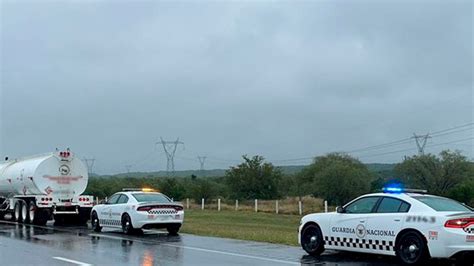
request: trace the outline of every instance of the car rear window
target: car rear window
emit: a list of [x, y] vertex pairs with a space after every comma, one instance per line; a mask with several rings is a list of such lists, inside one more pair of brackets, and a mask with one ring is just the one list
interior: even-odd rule
[[167, 197], [162, 194], [154, 193], [134, 193], [133, 196], [138, 202], [150, 202], [167, 203], [171, 202]]
[[392, 213], [403, 212], [407, 212], [409, 208], [409, 204], [397, 199], [388, 197], [384, 197], [380, 203], [378, 207], [376, 212], [379, 213]]
[[413, 198], [423, 203], [428, 206], [437, 211], [443, 212], [448, 211], [457, 211], [468, 212], [472, 211], [470, 208], [454, 200], [446, 198], [441, 197], [425, 196], [413, 196]]

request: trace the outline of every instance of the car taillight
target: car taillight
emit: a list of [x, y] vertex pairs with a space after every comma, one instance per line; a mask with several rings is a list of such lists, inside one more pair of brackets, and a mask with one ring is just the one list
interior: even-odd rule
[[148, 211], [152, 209], [152, 207], [148, 206], [143, 206], [145, 207], [141, 207], [137, 208], [137, 211]]
[[449, 220], [445, 223], [445, 227], [450, 228], [465, 228], [471, 225], [474, 225], [474, 218], [458, 218], [460, 219], [455, 219]]

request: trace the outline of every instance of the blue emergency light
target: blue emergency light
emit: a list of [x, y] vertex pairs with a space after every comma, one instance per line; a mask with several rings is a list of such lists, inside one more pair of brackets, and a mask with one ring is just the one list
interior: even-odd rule
[[426, 194], [427, 192], [427, 190], [417, 189], [413, 189], [405, 188], [398, 186], [389, 186], [387, 187], [383, 187], [382, 189], [383, 193], [395, 193], [393, 194], [400, 193], [411, 193]]
[[399, 187], [385, 187], [381, 190], [385, 193], [402, 193], [404, 191], [403, 188]]

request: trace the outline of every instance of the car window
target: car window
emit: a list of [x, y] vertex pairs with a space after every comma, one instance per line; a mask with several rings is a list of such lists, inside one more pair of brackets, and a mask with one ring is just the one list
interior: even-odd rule
[[401, 208], [404, 204], [408, 206], [410, 206], [408, 204], [398, 199], [393, 198], [389, 197], [384, 197], [381, 201], [378, 207], [376, 212], [379, 213], [392, 213], [405, 212], [408, 210], [406, 206], [403, 206], [403, 208]]
[[446, 198], [441, 197], [429, 196], [413, 196], [413, 198], [423, 203], [436, 211], [444, 212], [445, 211], [453, 211], [468, 212], [472, 211], [472, 210], [460, 203], [454, 200]]
[[171, 202], [171, 200], [162, 194], [156, 193], [135, 193], [133, 194], [132, 194], [138, 202], [150, 202], [167, 203]]
[[345, 209], [345, 213], [371, 213], [380, 197], [366, 197], [357, 200], [351, 203], [347, 206], [343, 209]]
[[404, 213], [409, 211], [411, 205], [405, 202], [402, 202], [402, 203], [399, 209], [399, 212]]
[[113, 195], [107, 200], [107, 204], [116, 204], [116, 203], [118, 200], [121, 194], [115, 194]]
[[127, 203], [129, 198], [128, 197], [128, 196], [122, 194], [119, 199], [118, 198], [117, 204], [122, 204]]

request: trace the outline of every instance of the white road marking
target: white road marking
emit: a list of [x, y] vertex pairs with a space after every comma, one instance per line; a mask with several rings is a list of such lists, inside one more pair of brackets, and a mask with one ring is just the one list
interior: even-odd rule
[[[301, 263], [297, 262], [269, 258], [250, 255], [246, 255], [242, 254], [228, 252], [209, 249], [179, 245], [170, 244], [166, 243], [156, 243], [163, 246], [175, 247], [179, 248], [205, 252], [218, 254], [246, 258], [266, 261], [283, 264], [297, 265], [301, 265]], [[122, 240], [135, 241], [145, 243], [150, 242], [138, 239], [132, 239], [124, 238], [116, 236], [112, 236], [100, 234], [89, 234], [89, 236], [107, 238], [117, 240]]]
[[235, 253], [221, 251], [206, 249], [194, 247], [175, 245], [169, 244], [163, 244], [161, 245], [167, 246], [193, 250], [205, 252], [214, 253], [225, 255], [240, 257], [254, 259], [261, 260], [278, 263], [285, 264], [296, 265], [300, 265], [300, 263], [290, 261], [274, 259], [264, 257], [260, 257], [251, 255], [247, 255]]
[[82, 262], [69, 259], [61, 257], [51, 257], [54, 259], [67, 262], [78, 265], [83, 266], [92, 266], [92, 264], [90, 264]]

